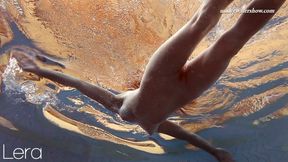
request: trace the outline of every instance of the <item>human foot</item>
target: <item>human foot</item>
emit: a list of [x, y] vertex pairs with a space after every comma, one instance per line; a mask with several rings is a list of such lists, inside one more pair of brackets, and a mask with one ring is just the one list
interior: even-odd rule
[[18, 62], [19, 66], [25, 71], [35, 73], [39, 70], [39, 67], [30, 56], [22, 52], [16, 52], [16, 51], [12, 53], [11, 57], [15, 58]]
[[235, 162], [233, 159], [231, 154], [225, 150], [221, 148], [217, 148], [215, 155], [216, 159], [220, 162]]

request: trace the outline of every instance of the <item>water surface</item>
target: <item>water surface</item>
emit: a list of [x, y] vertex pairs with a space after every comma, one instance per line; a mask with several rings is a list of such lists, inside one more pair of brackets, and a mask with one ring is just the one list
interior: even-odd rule
[[[144, 161], [186, 161], [205, 162], [216, 161], [206, 153], [196, 149], [185, 142], [162, 135], [147, 136], [139, 126], [122, 121], [118, 115], [113, 114], [94, 101], [83, 95], [78, 91], [36, 76], [21, 72], [16, 60], [10, 59], [11, 52], [23, 51], [31, 55], [40, 54], [52, 60], [49, 65], [41, 65], [47, 68], [61, 71], [110, 89], [116, 93], [135, 88], [138, 84], [146, 64], [152, 54], [162, 42], [178, 30], [193, 14], [199, 6], [199, 1], [113, 1], [75, 1], [59, 0], [43, 1], [1, 0], [0, 37], [1, 41], [0, 56], [1, 91], [0, 98], [0, 140], [7, 145], [10, 150], [15, 146], [40, 147], [44, 150], [44, 161]], [[254, 37], [248, 43], [232, 61], [229, 67], [216, 84], [207, 91], [199, 98], [192, 103], [184, 107], [185, 113], [177, 112], [171, 116], [170, 120], [179, 124], [189, 131], [196, 132], [207, 139], [216, 146], [225, 148], [231, 152], [237, 161], [244, 162], [285, 162], [288, 158], [287, 128], [288, 100], [288, 45], [287, 1], [274, 18]], [[191, 59], [211, 44], [236, 21], [239, 15], [223, 15], [220, 22], [207, 36], [192, 55]], [[230, 7], [242, 7], [247, 1], [238, 0]]]

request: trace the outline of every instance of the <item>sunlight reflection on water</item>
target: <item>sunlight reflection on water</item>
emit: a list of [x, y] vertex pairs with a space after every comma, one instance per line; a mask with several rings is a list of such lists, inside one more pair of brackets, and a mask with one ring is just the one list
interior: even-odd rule
[[17, 63], [17, 61], [15, 58], [11, 58], [3, 74], [2, 73], [3, 81], [3, 82], [5, 86], [5, 93], [10, 95], [11, 96], [12, 96], [16, 94], [24, 94], [26, 99], [21, 102], [25, 102], [26, 101], [35, 104], [42, 104], [47, 105], [45, 104], [57, 105], [58, 101], [56, 94], [48, 89], [45, 90], [44, 93], [38, 93], [38, 88], [34, 82], [32, 81], [27, 81], [21, 82], [21, 78], [18, 76], [17, 78], [17, 74], [24, 72], [22, 70]]
[[[29, 46], [27, 53], [33, 48], [40, 49], [48, 54], [61, 58], [67, 68], [62, 71], [84, 80], [120, 91], [131, 88], [138, 83], [146, 63], [155, 49], [181, 26], [196, 10], [201, 0], [194, 3], [190, 1], [123, 1], [123, 4], [118, 1], [72, 1], [60, 0], [29, 2], [0, 0], [0, 5], [7, 7], [6, 11], [12, 15], [14, 26], [20, 34], [14, 35], [13, 44], [3, 45], [3, 49], [10, 49], [17, 45]], [[184, 107], [186, 114], [176, 113], [170, 119], [191, 131], [200, 132], [213, 143], [231, 150], [241, 160], [245, 160], [243, 154], [253, 161], [260, 159], [264, 162], [268, 160], [260, 155], [268, 155], [269, 151], [274, 153], [276, 159], [282, 162], [286, 156], [279, 148], [286, 148], [287, 144], [277, 141], [273, 142], [273, 129], [284, 128], [288, 113], [287, 100], [288, 84], [287, 43], [288, 39], [287, 24], [287, 5], [272, 21], [248, 43], [232, 61], [229, 67], [217, 83], [194, 102]], [[166, 154], [159, 159], [187, 160], [192, 158], [201, 161], [208, 161], [197, 153], [185, 148], [191, 148], [186, 144], [164, 136], [157, 136], [149, 139], [138, 126], [124, 122], [119, 117], [106, 110], [99, 104], [91, 100], [76, 90], [67, 88], [42, 79], [32, 81], [26, 78], [28, 74], [22, 74], [16, 60], [12, 58], [6, 62], [0, 57], [0, 66], [4, 87], [4, 93], [0, 95], [0, 104], [6, 103], [2, 96], [6, 95], [22, 104], [32, 103], [33, 106], [27, 107], [20, 114], [28, 111], [27, 109], [37, 105], [46, 116], [36, 115], [34, 122], [39, 118], [44, 120], [47, 116], [52, 123], [57, 121], [58, 126], [65, 131], [67, 125], [79, 134], [91, 138], [95, 141], [106, 141], [101, 147], [106, 147], [113, 152], [114, 148], [119, 145], [138, 150], [136, 153], [145, 152], [152, 153], [145, 157], [152, 160], [151, 154], [163, 154], [168, 152], [173, 154]], [[220, 22], [205, 39], [193, 55], [193, 57], [213, 43], [236, 19], [238, 15], [224, 15]], [[125, 156], [137, 158], [134, 152], [130, 154], [127, 148], [122, 150], [118, 148], [115, 154], [110, 157]], [[41, 129], [31, 128], [26, 124], [22, 128], [30, 133], [41, 134]], [[279, 139], [285, 141], [286, 130], [276, 135]], [[11, 105], [7, 104], [11, 114], [18, 111]], [[245, 1], [238, 0], [233, 7], [242, 6]], [[0, 116], [5, 116], [5, 107], [0, 106]], [[257, 148], [265, 154], [250, 153]], [[98, 146], [89, 141], [89, 150]], [[37, 85], [43, 81], [57, 88], [49, 88], [48, 84]], [[12, 3], [12, 9], [6, 6], [6, 2]], [[114, 147], [109, 146], [110, 142], [118, 144]], [[22, 116], [18, 118], [15, 119], [16, 126]], [[23, 18], [15, 16], [14, 10]], [[172, 140], [163, 142], [163, 138]], [[273, 146], [274, 152], [268, 149]], [[53, 70], [58, 68], [48, 66]], [[10, 55], [3, 50], [3, 54]], [[29, 129], [36, 129], [31, 133]], [[282, 154], [278, 156], [277, 152]]]

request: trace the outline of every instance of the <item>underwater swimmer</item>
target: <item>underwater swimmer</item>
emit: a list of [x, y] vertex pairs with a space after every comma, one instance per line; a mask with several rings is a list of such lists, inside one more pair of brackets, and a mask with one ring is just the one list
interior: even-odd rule
[[226, 151], [220, 148], [216, 148], [199, 136], [185, 130], [179, 126], [167, 120], [167, 117], [181, 107], [198, 97], [214, 83], [226, 69], [230, 61], [253, 35], [263, 27], [272, 17], [286, 0], [254, 0], [248, 5], [247, 9], [276, 10], [272, 13], [264, 13], [242, 14], [236, 24], [221, 36], [218, 40], [202, 53], [195, 58], [188, 61], [189, 56], [197, 45], [203, 38], [217, 23], [221, 16], [221, 10], [225, 9], [233, 0], [206, 0], [189, 22], [163, 44], [152, 56], [145, 70], [139, 88], [116, 95], [105, 89], [59, 72], [45, 69], [38, 66], [34, 61], [32, 57], [23, 53], [14, 53], [12, 57], [16, 58], [23, 70], [34, 73], [38, 75], [67, 86], [74, 87], [92, 99], [96, 100], [112, 112], [118, 113], [123, 120], [139, 124], [147, 133], [152, 134], [155, 132], [163, 133], [188, 142], [206, 151], [215, 157], [219, 162], [233, 162], [232, 156]]

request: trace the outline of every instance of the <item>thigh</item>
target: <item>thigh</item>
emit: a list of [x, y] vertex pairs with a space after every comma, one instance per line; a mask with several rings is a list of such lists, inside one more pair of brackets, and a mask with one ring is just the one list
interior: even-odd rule
[[187, 60], [192, 52], [193, 48], [197, 45], [198, 41], [196, 41], [196, 37], [195, 35], [194, 37], [189, 28], [189, 23], [186, 24], [186, 25], [170, 38], [159, 47], [152, 56], [149, 61], [146, 67], [144, 76], [145, 75], [165, 75], [174, 74], [180, 71], [183, 66], [187, 61]]
[[237, 25], [232, 28], [226, 32], [213, 44], [201, 54], [194, 59], [187, 63], [187, 69], [186, 73], [189, 84], [191, 86], [197, 87], [202, 90], [206, 90], [212, 84], [217, 80], [226, 69], [229, 64], [231, 59], [235, 56], [248, 40], [252, 35], [243, 35], [240, 27]]
[[185, 71], [185, 76], [187, 84], [187, 86], [193, 90], [193, 93], [197, 93], [199, 95], [206, 90], [214, 83], [215, 83], [228, 66], [230, 62], [230, 58], [220, 57], [214, 57], [215, 55], [214, 51], [209, 49], [206, 50], [206, 51], [198, 56], [194, 59], [188, 62]]
[[144, 76], [157, 75], [157, 76], [162, 75], [169, 75], [178, 74], [182, 69], [191, 54], [197, 45], [210, 30], [210, 29], [216, 25], [219, 20], [221, 15], [219, 11], [221, 7], [221, 5], [217, 7], [213, 6], [210, 2], [208, 3], [204, 3], [199, 9], [192, 19], [187, 23], [177, 32], [163, 44], [160, 47], [153, 55], [149, 61]]

